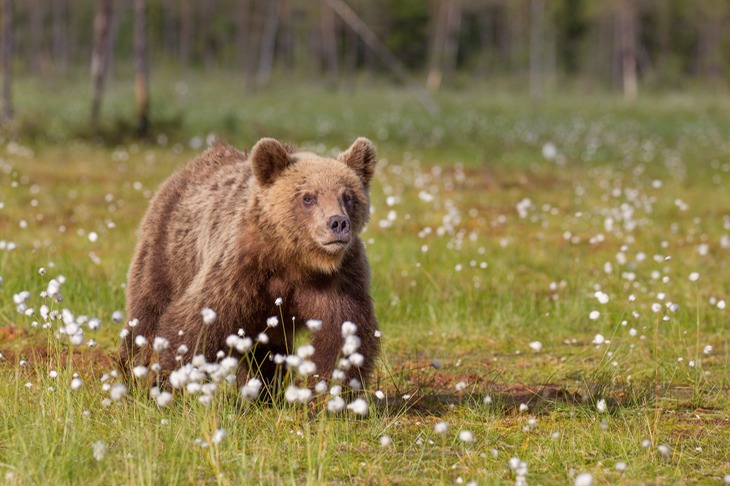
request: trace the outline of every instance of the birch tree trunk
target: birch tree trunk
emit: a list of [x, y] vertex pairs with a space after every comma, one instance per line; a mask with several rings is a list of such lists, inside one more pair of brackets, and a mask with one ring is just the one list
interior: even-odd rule
[[544, 0], [531, 0], [530, 5], [531, 22], [530, 33], [530, 68], [529, 72], [530, 88], [530, 96], [533, 101], [540, 101], [543, 97], [543, 56], [544, 34], [543, 26], [544, 22]]
[[94, 130], [98, 128], [99, 119], [105, 84], [107, 70], [108, 56], [110, 52], [109, 48], [112, 14], [112, 0], [97, 0], [97, 7], [94, 20], [94, 37], [92, 49], [91, 69], [92, 89], [91, 126]]
[[330, 86], [333, 87], [337, 84], [338, 70], [337, 45], [335, 18], [334, 10], [323, 1], [320, 7], [322, 40], [322, 50], [327, 72], [327, 81]]
[[13, 4], [12, 0], [2, 0], [2, 53], [3, 85], [2, 96], [3, 100], [2, 113], [2, 121], [7, 122], [11, 121], [13, 117], [12, 94], [12, 67], [14, 46], [13, 31]]
[[52, 50], [54, 69], [64, 74], [68, 68], [68, 43], [67, 34], [68, 12], [67, 0], [54, 0], [50, 3], [52, 7]]
[[136, 111], [136, 126], [137, 134], [141, 136], [146, 136], [149, 131], [149, 102], [148, 83], [149, 73], [146, 24], [147, 24], [146, 13], [146, 0], [134, 0], [134, 53], [135, 75]]
[[636, 60], [636, 22], [633, 0], [619, 0], [618, 24], [622, 74], [621, 76], [624, 98], [629, 102], [633, 102], [637, 98], [638, 90]]
[[266, 83], [270, 80], [273, 64], [275, 51], [276, 35], [278, 27], [278, 12], [279, 0], [268, 0], [263, 29], [261, 37], [261, 44], [257, 77], [258, 84], [262, 85]]

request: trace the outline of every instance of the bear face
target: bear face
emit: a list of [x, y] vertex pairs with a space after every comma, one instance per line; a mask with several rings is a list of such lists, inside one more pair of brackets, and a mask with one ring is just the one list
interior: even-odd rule
[[260, 187], [256, 198], [253, 202], [257, 209], [251, 213], [259, 215], [257, 222], [258, 230], [268, 236], [267, 241], [277, 246], [279, 258], [299, 262], [306, 266], [303, 270], [330, 274], [337, 271], [344, 257], [369, 218], [369, 184], [372, 178], [376, 159], [374, 147], [368, 139], [359, 139], [345, 152], [336, 159], [325, 158], [306, 152], [288, 153], [285, 147], [273, 139], [263, 139], [253, 147], [250, 160], [255, 178]]

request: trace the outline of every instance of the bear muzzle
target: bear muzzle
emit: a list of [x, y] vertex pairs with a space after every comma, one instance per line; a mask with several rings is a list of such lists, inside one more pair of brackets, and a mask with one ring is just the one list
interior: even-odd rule
[[321, 245], [330, 252], [337, 252], [345, 248], [350, 243], [351, 237], [351, 223], [350, 218], [345, 215], [333, 215], [327, 221], [327, 235], [319, 241]]

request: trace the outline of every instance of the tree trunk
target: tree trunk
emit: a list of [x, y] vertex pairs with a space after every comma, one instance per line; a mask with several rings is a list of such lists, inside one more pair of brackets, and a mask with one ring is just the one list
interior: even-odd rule
[[533, 101], [540, 101], [543, 97], [543, 56], [544, 34], [543, 30], [544, 18], [544, 0], [531, 0], [530, 5], [531, 18], [530, 39], [530, 96]]
[[54, 0], [50, 3], [52, 7], [52, 51], [54, 67], [58, 72], [65, 73], [68, 68], [68, 40], [67, 36], [68, 10], [67, 0]]
[[633, 0], [619, 0], [618, 24], [622, 74], [622, 86], [625, 99], [629, 102], [635, 101], [638, 93], [637, 73], [636, 64], [636, 30], [635, 13]]
[[192, 0], [180, 0], [180, 19], [179, 42], [179, 54], [181, 63], [185, 68], [189, 67], [191, 56], [191, 42], [193, 35], [193, 11]]
[[7, 122], [11, 121], [13, 117], [12, 94], [12, 68], [14, 44], [13, 33], [13, 4], [12, 0], [2, 0], [2, 56], [3, 78], [3, 85], [2, 96], [3, 100], [2, 113], [2, 121]]
[[149, 131], [149, 104], [148, 81], [149, 75], [146, 24], [147, 24], [146, 13], [146, 0], [134, 0], [134, 47], [135, 81], [136, 105], [136, 127], [138, 136], [146, 136]]
[[334, 11], [323, 1], [320, 7], [321, 20], [322, 46], [322, 51], [327, 73], [327, 78], [328, 84], [332, 87], [336, 86], [338, 75], [337, 43], [335, 17]]
[[275, 51], [276, 36], [278, 25], [278, 8], [279, 0], [268, 0], [265, 20], [261, 37], [261, 45], [257, 75], [257, 81], [259, 85], [264, 85], [270, 80], [272, 71]]
[[200, 50], [202, 57], [203, 64], [208, 70], [216, 65], [215, 53], [215, 46], [216, 42], [213, 21], [213, 16], [215, 5], [214, 0], [206, 0], [197, 4], [200, 6], [200, 34], [201, 46]]
[[429, 67], [426, 84], [427, 89], [431, 92], [437, 91], [441, 86], [443, 75], [443, 65], [444, 47], [446, 40], [446, 34], [448, 18], [449, 4], [452, 0], [440, 0], [434, 17], [433, 26], [433, 41], [431, 47], [429, 62]]
[[42, 0], [34, 0], [29, 3], [30, 30], [31, 34], [30, 45], [31, 50], [29, 58], [30, 66], [30, 71], [39, 75], [42, 71], [45, 63], [43, 57], [43, 43], [44, 32], [43, 28], [45, 13], [46, 2]]
[[449, 3], [448, 15], [446, 21], [446, 31], [444, 41], [443, 60], [443, 66], [444, 76], [448, 78], [455, 72], [457, 65], [458, 48], [462, 22], [462, 12], [460, 0], [450, 0]]
[[250, 24], [251, 12], [249, 0], [240, 0], [236, 2], [236, 9], [234, 13], [235, 25], [235, 48], [240, 69], [245, 72], [248, 61], [248, 53], [249, 55], [248, 45], [250, 37]]
[[94, 35], [91, 64], [92, 90], [91, 125], [94, 130], [98, 127], [99, 118], [105, 83], [105, 75], [107, 71], [111, 25], [112, 17], [112, 0], [97, 0], [97, 7], [94, 20]]
[[177, 23], [179, 20], [179, 12], [176, 12], [176, 8], [177, 0], [163, 0], [163, 9], [165, 13], [163, 20], [163, 51], [169, 58], [173, 58], [178, 53], [177, 44]]
[[246, 83], [252, 87], [255, 87], [256, 75], [261, 48], [262, 35], [265, 13], [261, 11], [265, 9], [265, 5], [262, 5], [263, 2], [253, 1], [250, 12], [251, 17], [247, 24], [249, 28], [247, 36], [247, 42], [248, 44], [246, 54], [245, 77]]

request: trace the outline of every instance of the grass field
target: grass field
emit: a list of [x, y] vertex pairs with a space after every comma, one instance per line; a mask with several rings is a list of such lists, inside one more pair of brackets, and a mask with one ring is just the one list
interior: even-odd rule
[[[595, 484], [730, 483], [730, 368], [728, 302], [730, 298], [730, 98], [677, 95], [647, 97], [631, 108], [607, 95], [557, 95], [536, 107], [517, 94], [496, 95], [481, 87], [439, 95], [440, 113], [430, 116], [405, 91], [389, 88], [330, 93], [323, 88], [274, 86], [251, 96], [236, 82], [190, 75], [184, 83], [169, 75], [152, 88], [158, 130], [149, 142], [136, 142], [121, 135], [132, 91], [121, 85], [111, 86], [105, 130], [113, 145], [84, 137], [88, 94], [75, 83], [53, 86], [32, 80], [18, 84], [19, 141], [3, 140], [0, 155], [0, 473], [6, 484], [333, 483], [503, 483], [568, 484], [581, 473], [590, 473]], [[196, 393], [178, 391], [164, 408], [140, 389], [122, 395], [112, 372], [120, 325], [112, 320], [113, 311], [124, 310], [124, 277], [135, 241], [134, 230], [159, 182], [203, 148], [211, 133], [245, 147], [268, 135], [324, 153], [336, 153], [362, 134], [376, 142], [381, 158], [372, 193], [374, 213], [364, 234], [373, 273], [373, 295], [382, 331], [383, 352], [369, 390], [367, 417], [328, 413], [321, 399], [297, 405], [242, 402], [235, 387], [220, 386], [206, 406]], [[83, 345], [71, 346], [67, 324], [83, 329]], [[61, 278], [62, 302], [40, 295]], [[44, 314], [65, 309], [65, 324]]]

